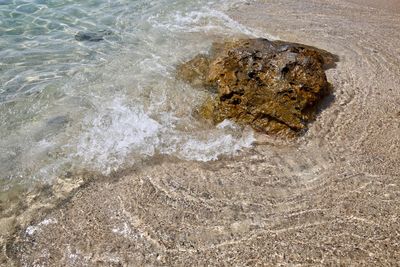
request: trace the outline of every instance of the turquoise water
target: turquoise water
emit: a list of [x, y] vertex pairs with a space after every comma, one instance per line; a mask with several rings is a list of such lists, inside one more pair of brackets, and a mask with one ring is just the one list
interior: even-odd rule
[[[33, 182], [50, 182], [82, 170], [94, 171], [104, 174], [127, 167], [155, 155], [171, 155], [180, 159], [205, 161], [217, 159], [221, 155], [229, 155], [251, 145], [253, 138], [251, 131], [242, 129], [228, 122], [215, 126], [207, 125], [199, 121], [192, 115], [195, 108], [206, 96], [206, 92], [198, 91], [175, 79], [175, 66], [200, 52], [206, 52], [212, 42], [225, 37], [255, 34], [228, 17], [225, 12], [241, 1], [217, 1], [213, 2], [200, 0], [118, 1], [95, 0], [89, 1], [58, 0], [54, 1], [38, 0], [34, 1], [0, 0], [0, 191], [7, 191], [17, 184], [29, 184]], [[80, 32], [103, 36], [99, 42], [79, 41], [74, 36]]]

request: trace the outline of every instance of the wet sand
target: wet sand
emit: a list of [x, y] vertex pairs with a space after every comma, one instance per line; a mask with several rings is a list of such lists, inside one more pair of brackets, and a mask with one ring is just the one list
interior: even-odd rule
[[382, 9], [346, 1], [322, 1], [269, 0], [252, 2], [232, 10], [230, 15], [241, 23], [284, 40], [312, 45], [334, 53], [341, 58], [336, 67], [327, 71], [327, 77], [334, 87], [334, 94], [306, 134], [293, 144], [260, 136], [258, 145], [236, 157], [208, 163], [185, 162], [166, 158], [155, 159], [144, 167], [128, 171], [112, 177], [93, 179], [78, 189], [56, 208], [42, 214], [10, 239], [3, 251], [8, 264], [51, 266], [172, 266], [317, 265], [345, 265], [396, 266], [400, 261], [400, 58], [400, 15], [393, 9]]
[[361, 5], [368, 6], [379, 9], [383, 9], [391, 12], [398, 13], [400, 12], [400, 1], [394, 0], [382, 0], [378, 1], [370, 0], [349, 0], [349, 2], [350, 2]]

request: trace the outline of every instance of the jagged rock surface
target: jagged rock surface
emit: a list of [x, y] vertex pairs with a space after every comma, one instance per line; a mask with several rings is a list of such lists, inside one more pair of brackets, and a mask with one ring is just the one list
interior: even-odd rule
[[256, 130], [271, 134], [279, 134], [289, 136], [294, 136], [306, 129], [307, 123], [315, 117], [316, 105], [329, 91], [330, 87], [325, 74], [324, 68], [332, 66], [337, 59], [334, 55], [316, 48], [304, 45], [279, 41], [270, 41], [266, 39], [248, 39], [214, 44], [209, 55], [201, 54], [178, 67], [178, 77], [196, 87], [202, 87], [215, 90], [216, 94], [203, 104], [198, 113], [203, 117], [217, 123], [229, 118], [240, 124], [252, 126]]

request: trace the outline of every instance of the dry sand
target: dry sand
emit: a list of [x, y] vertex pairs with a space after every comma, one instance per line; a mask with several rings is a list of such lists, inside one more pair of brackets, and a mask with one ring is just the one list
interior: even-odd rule
[[[231, 11], [231, 16], [242, 23], [285, 40], [304, 43], [322, 48], [340, 56], [337, 67], [328, 71], [328, 78], [335, 87], [334, 98], [310, 127], [308, 133], [292, 145], [266, 138], [263, 143], [237, 157], [209, 163], [195, 163], [162, 159], [136, 171], [130, 171], [115, 178], [97, 179], [80, 188], [57, 208], [45, 214], [28, 228], [21, 230], [5, 249], [9, 262], [29, 266], [166, 266], [193, 266], [218, 265], [226, 266], [263, 265], [345, 265], [396, 266], [400, 261], [400, 29], [400, 16], [394, 8], [380, 10], [372, 0], [370, 5], [352, 3], [361, 1], [327, 1], [270, 0], [252, 2]], [[397, 1], [382, 1], [388, 6], [398, 7]]]

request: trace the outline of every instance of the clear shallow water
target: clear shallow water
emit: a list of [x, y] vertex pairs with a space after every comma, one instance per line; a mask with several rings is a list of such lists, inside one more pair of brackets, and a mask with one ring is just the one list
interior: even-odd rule
[[[106, 174], [157, 154], [166, 154], [189, 160], [212, 160], [223, 154], [231, 154], [252, 144], [253, 139], [251, 131], [245, 131], [228, 122], [216, 127], [205, 125], [192, 117], [193, 109], [205, 98], [205, 93], [198, 91], [175, 79], [175, 65], [202, 51], [206, 51], [212, 42], [221, 37], [241, 34], [252, 35], [255, 34], [229, 18], [223, 11], [236, 4], [232, 1], [186, 1], [182, 0], [134, 1], [38, 1], [0, 0], [0, 173], [1, 191], [8, 190], [17, 184], [29, 184], [33, 181], [49, 181], [75, 171], [84, 170], [96, 171]], [[112, 33], [99, 42], [78, 42], [74, 37], [78, 31], [89, 32], [107, 31]]]

